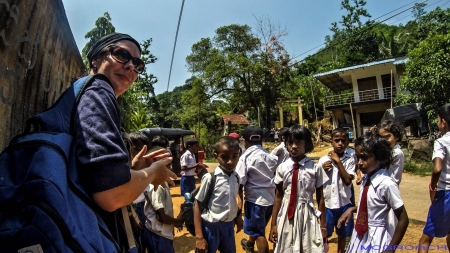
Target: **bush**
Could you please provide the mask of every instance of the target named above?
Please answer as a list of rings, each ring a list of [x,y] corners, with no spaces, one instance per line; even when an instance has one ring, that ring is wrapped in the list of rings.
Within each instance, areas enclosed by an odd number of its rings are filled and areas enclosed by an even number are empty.
[[[429,162],[421,162],[412,160],[407,162],[406,162],[404,166],[404,171],[405,171],[412,174],[422,176],[429,176],[432,174],[433,168],[433,164]]]

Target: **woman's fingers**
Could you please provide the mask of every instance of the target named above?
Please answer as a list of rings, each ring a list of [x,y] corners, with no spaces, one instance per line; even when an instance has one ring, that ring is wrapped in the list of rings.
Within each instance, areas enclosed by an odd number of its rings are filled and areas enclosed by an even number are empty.
[[[144,155],[144,158],[150,157],[154,157],[165,153],[166,151],[166,149],[161,149],[157,150],[148,154]],[[168,154],[170,155],[169,152]],[[146,147],[145,145],[144,147]]]
[[[171,186],[175,186],[175,184],[173,180],[177,178],[177,175],[171,171],[172,170],[167,169],[168,177],[166,178],[166,182]]]

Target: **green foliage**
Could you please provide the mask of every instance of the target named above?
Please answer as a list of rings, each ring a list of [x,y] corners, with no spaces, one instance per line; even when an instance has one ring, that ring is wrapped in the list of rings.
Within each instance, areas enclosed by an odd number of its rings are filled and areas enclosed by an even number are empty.
[[[417,30],[417,40],[423,40],[428,37],[440,34],[445,35],[450,31],[450,9],[443,10],[438,7],[436,9],[425,15],[421,17],[421,22],[419,22]]]
[[[192,85],[192,78],[185,81],[187,82],[182,86],[175,87],[172,91],[166,92],[159,94],[155,97],[155,100],[152,104],[152,120],[157,123],[157,125],[161,127],[174,128],[186,128],[183,124],[179,115],[183,112],[183,108],[181,104],[182,96],[183,93],[191,89]]]
[[[89,39],[89,40],[83,48],[81,52],[82,58],[85,65],[88,70],[90,65],[89,61],[87,58],[87,54],[89,50],[100,38],[104,36],[115,32],[115,27],[112,25],[111,20],[112,20],[108,12],[105,12],[103,16],[98,18],[95,23],[95,27],[91,30],[85,35],[85,39]]]
[[[214,156],[213,157],[214,151],[214,146],[218,139],[222,137],[220,133],[217,131],[211,131],[206,128],[205,125],[201,124],[201,129],[199,134],[197,130],[196,132],[198,137],[199,137],[200,143],[199,143],[201,147],[203,147],[206,154],[207,158],[212,158],[214,163],[215,161],[216,163]]]
[[[432,174],[433,168],[433,164],[429,162],[417,161],[412,161],[414,160],[405,162],[404,169],[407,172],[415,175],[424,176],[429,176]]]
[[[406,64],[406,72],[401,84],[401,89],[407,93],[401,93],[395,100],[400,103],[423,102],[430,118],[436,117],[436,110],[442,105],[450,101],[450,34],[445,35],[438,35],[426,38],[424,41],[420,42],[419,46],[408,53],[409,60]]]
[[[215,97],[224,99],[237,110],[244,108],[252,109],[257,112],[258,106],[263,114],[262,118],[267,120],[264,124],[270,124],[275,107],[275,103],[280,94],[281,87],[290,79],[290,69],[288,65],[290,58],[286,52],[280,40],[284,33],[278,32],[269,24],[265,28],[265,21],[260,21],[259,31],[261,36],[254,35],[248,25],[231,25],[217,28],[215,38],[203,38],[192,46],[192,53],[186,59],[189,71],[199,79],[198,85],[195,92],[190,94],[198,99],[197,94],[202,94],[203,102]]]
[[[139,104],[134,112],[131,113],[131,126],[130,130],[132,131],[139,130],[146,127],[153,125],[150,119],[146,109],[143,104]]]

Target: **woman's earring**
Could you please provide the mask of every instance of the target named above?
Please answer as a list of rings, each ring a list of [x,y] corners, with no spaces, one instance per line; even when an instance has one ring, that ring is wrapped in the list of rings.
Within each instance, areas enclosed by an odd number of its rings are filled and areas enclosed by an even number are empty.
[[[97,66],[93,66],[93,69],[96,73],[97,69]]]

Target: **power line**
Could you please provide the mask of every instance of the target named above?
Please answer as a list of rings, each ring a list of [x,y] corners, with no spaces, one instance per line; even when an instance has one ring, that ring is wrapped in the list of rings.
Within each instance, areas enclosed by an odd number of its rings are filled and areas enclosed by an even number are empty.
[[[375,26],[380,24],[388,20],[405,12],[413,8],[415,5],[412,6],[387,18],[383,20],[372,24],[353,34],[351,35],[353,36],[357,36],[366,31],[374,27]],[[292,60],[301,56],[316,49],[325,45],[326,45],[326,43],[322,43],[322,44],[306,51],[298,55],[291,58],[291,60]],[[385,16],[402,8],[414,2],[412,2],[405,5],[387,13],[373,20],[381,19],[380,18]],[[343,39],[343,40],[336,42],[328,48],[332,48],[339,44],[347,41],[349,39]],[[424,3],[428,1],[429,0],[425,0],[420,3]],[[311,55],[314,55],[318,53],[318,52],[315,53]],[[293,64],[289,65],[293,67]],[[438,2],[442,1],[444,0],[438,0],[440,1]]]
[[[179,16],[177,28],[176,33],[174,44],[172,55],[169,74],[168,80],[167,89],[166,91],[168,92],[170,81],[172,68],[173,62],[176,46],[177,40],[180,24],[181,19],[184,5],[185,0],[183,0]]]

